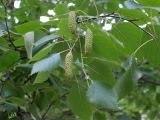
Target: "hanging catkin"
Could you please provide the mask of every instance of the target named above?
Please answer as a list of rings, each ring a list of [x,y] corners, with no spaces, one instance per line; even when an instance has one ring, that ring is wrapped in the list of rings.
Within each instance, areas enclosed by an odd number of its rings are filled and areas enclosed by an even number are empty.
[[[73,68],[72,70],[73,66],[72,67],[73,60],[73,56],[71,51],[69,52],[68,52],[65,58],[65,77],[66,75],[67,79],[71,79],[73,76]]]
[[[91,53],[92,49],[93,39],[93,35],[92,31],[88,28],[86,32],[85,39],[85,54],[87,54]]]
[[[77,24],[76,21],[76,15],[75,11],[71,11],[69,12],[68,23],[68,27],[71,33],[75,33],[76,31]]]

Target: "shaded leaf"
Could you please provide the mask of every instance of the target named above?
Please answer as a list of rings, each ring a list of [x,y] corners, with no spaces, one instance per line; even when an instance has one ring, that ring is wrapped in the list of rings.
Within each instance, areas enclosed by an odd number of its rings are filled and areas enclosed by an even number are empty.
[[[64,4],[59,4],[55,7],[55,11],[57,15],[65,14],[65,13],[69,12],[69,10],[67,6],[67,3],[62,3]]]
[[[20,57],[19,52],[12,51],[8,51],[6,52],[0,56],[0,72],[4,71],[8,68],[12,66],[16,61],[17,63],[17,61],[19,58]]]
[[[52,45],[48,45],[48,46],[44,48],[34,55],[30,61],[36,61],[41,59],[48,55],[50,51],[51,51],[53,46],[55,45],[53,43]]]
[[[139,49],[137,56],[139,58],[142,60],[145,58],[147,61],[148,59],[149,64],[153,65],[154,67],[158,67],[159,69],[160,64],[159,59],[160,61],[160,53],[159,55],[160,51],[160,43],[159,39],[160,33],[159,34],[160,27],[156,25],[155,26],[151,25],[148,25],[146,28],[146,30],[153,34],[155,36],[155,39],[152,38],[144,33],[142,38],[141,40],[141,44],[146,43],[144,42],[151,41],[149,42]],[[152,32],[152,31],[156,31],[153,33]]]
[[[122,98],[127,95],[135,88],[137,84],[137,80],[139,77],[138,78],[136,74],[137,74],[135,67],[135,59],[132,57],[130,57],[128,61],[129,61],[128,65],[126,69],[127,69],[126,71],[118,81],[117,79],[117,82],[115,86],[115,91],[117,92],[119,99]]]
[[[8,103],[9,102],[12,102],[10,103],[17,107],[19,106],[23,106],[27,107],[27,103],[28,105],[27,100],[21,98],[15,97],[10,97],[6,99]]]
[[[112,72],[108,65],[107,61],[106,61],[102,59],[103,60],[96,58],[98,59],[92,59],[92,60],[88,65],[88,69],[89,75],[93,81],[94,80],[95,80],[103,82],[105,84],[110,85],[108,86],[113,86],[115,84],[115,80],[113,76]],[[90,57],[89,59],[91,59]]]
[[[35,83],[37,84],[32,85],[34,84],[30,84],[22,86],[22,90],[23,89],[25,93],[31,93],[37,90],[38,89],[42,89],[50,87],[49,86],[49,84],[48,83],[44,83],[40,84],[41,83]]]
[[[40,24],[40,22],[38,21],[29,21],[29,22],[16,26],[15,27],[15,28],[18,32],[19,34],[23,35],[28,32],[37,30],[38,29],[41,27]]]
[[[50,34],[52,35],[47,35],[43,37],[34,44],[36,46],[43,44],[52,40],[54,40],[58,39],[58,36],[54,34]]]
[[[98,111],[94,113],[94,117],[93,120],[106,120],[106,115],[103,113]]]
[[[124,47],[119,50],[122,50],[124,55],[124,53],[130,54],[134,52],[137,47],[139,47],[140,43],[141,43],[141,39],[143,35],[143,31],[142,31],[132,24],[130,23],[119,23],[115,25],[114,25],[112,30],[111,31],[111,32],[115,37],[116,38],[121,42],[123,43]]]
[[[47,80],[49,76],[49,72],[42,72],[38,73],[38,74],[34,82],[34,84],[37,83],[42,83]]]
[[[81,118],[81,120],[91,120],[92,116],[93,109],[92,107],[87,100],[86,95],[86,93],[83,87],[82,89],[80,86],[75,85],[71,88],[70,93],[68,96],[68,102],[69,106],[73,112]]]
[[[110,38],[111,37],[99,28],[98,27],[97,25],[96,27],[95,27],[91,29],[93,33],[93,54],[97,54],[95,55],[101,58],[104,58],[108,60],[120,61],[119,60],[118,56],[119,58],[118,52],[115,46],[116,46],[116,44],[114,40]]]

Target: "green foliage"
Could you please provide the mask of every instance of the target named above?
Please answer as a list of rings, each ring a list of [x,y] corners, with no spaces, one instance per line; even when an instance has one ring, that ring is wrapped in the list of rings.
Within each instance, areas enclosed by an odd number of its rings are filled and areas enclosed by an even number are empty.
[[[95,81],[93,81],[93,82],[90,86],[88,90],[88,92],[87,96],[89,97],[89,101],[97,106],[97,107],[103,109],[101,108],[105,109],[103,108],[108,109],[113,109],[113,110],[117,109],[118,105],[117,107],[117,96],[114,90],[111,88],[102,83]]]
[[[4,52],[0,57],[0,71],[2,72],[6,71],[15,64],[18,60],[20,56],[18,52],[7,50],[9,51]]]
[[[160,6],[160,0],[0,0],[0,91],[0,119],[9,120],[7,119],[26,120],[116,120],[141,120],[145,115],[148,120],[158,120],[160,117],[160,64],[160,44],[159,40],[160,36],[160,22],[159,18]],[[21,6],[15,6],[19,1]]]
[[[68,96],[68,104],[69,106],[75,114],[76,114],[83,120],[91,120],[94,108],[93,110],[93,108],[87,100],[85,88],[83,88],[77,85],[73,85],[73,86],[70,91],[70,94]]]

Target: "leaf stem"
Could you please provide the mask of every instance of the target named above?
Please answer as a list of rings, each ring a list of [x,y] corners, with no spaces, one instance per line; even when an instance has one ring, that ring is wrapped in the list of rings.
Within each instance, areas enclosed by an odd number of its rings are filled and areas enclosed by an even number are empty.
[[[134,55],[135,56],[138,51],[144,46],[150,42],[154,41],[154,39],[151,39],[147,41],[142,44],[134,51],[132,55]]]

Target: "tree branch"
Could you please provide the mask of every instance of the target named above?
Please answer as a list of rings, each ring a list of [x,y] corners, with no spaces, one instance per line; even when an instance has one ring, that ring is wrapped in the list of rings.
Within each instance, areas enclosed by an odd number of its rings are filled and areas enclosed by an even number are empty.
[[[83,23],[91,20],[95,20],[99,18],[105,18],[109,17],[122,20],[124,21],[128,21],[129,22],[141,30],[145,33],[152,37],[153,38],[155,38],[151,33],[140,27],[135,23],[134,22],[134,21],[138,21],[138,19],[129,19],[118,16],[115,15],[115,13],[110,13],[112,14],[108,14],[97,16],[99,17],[93,17],[95,16],[91,17],[91,16],[86,19],[82,20],[81,21],[79,17],[77,20],[77,23]],[[86,17],[85,15],[84,18]]]
[[[145,79],[143,76],[140,80],[140,81],[144,81],[142,82],[152,85],[160,86],[160,82],[157,82]]]
[[[4,2],[2,1],[4,0],[2,0],[0,1],[3,6],[5,11],[4,10],[5,14],[5,17],[4,15],[5,19],[5,23],[6,29],[8,35],[8,39],[10,43],[16,51],[18,49],[16,47],[13,43],[11,37],[10,31],[8,26],[7,13],[7,8]]]
[[[52,107],[53,105],[57,100],[62,98],[68,94],[68,92],[65,93],[56,99],[51,102],[48,106],[48,107],[44,113],[41,118],[41,120],[45,120],[45,118],[47,114]]]

